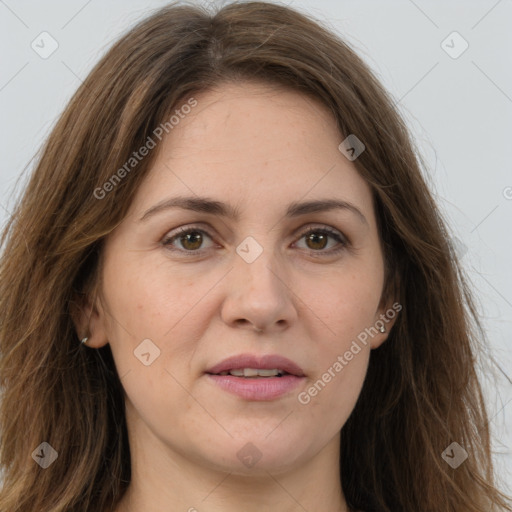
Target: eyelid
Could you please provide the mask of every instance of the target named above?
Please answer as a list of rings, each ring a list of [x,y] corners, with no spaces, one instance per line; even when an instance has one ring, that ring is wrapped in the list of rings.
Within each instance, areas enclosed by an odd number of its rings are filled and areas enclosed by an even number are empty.
[[[311,232],[325,232],[332,236],[338,236],[344,243],[349,244],[350,242],[348,237],[341,231],[335,228],[325,224],[314,223],[306,228],[302,228],[297,231],[295,236],[303,237]]]
[[[329,237],[336,240],[338,242],[338,246],[327,250],[319,250],[303,249],[315,257],[320,257],[324,256],[327,257],[336,255],[342,251],[348,249],[351,245],[350,241],[345,234],[337,229],[327,225],[312,225],[307,228],[299,230],[296,243],[301,240],[310,233],[324,233]]]
[[[185,234],[189,232],[198,232],[209,237],[212,241],[214,237],[212,235],[208,230],[198,225],[190,224],[192,225],[181,226],[170,231],[165,234],[160,243],[166,247],[170,245],[170,241],[174,239],[178,239],[180,235]],[[203,253],[206,249],[200,249],[196,251],[187,251],[180,249],[168,249],[170,250],[183,253],[189,253],[190,255]]]

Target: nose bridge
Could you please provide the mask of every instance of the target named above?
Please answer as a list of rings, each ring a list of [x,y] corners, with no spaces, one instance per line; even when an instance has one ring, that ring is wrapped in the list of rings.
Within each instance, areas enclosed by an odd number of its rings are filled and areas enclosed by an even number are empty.
[[[230,287],[230,295],[225,305],[224,312],[225,320],[231,323],[249,322],[257,328],[262,328],[286,321],[291,322],[295,316],[291,292],[286,284],[285,271],[276,252],[271,244],[270,237],[259,237],[262,243],[257,240],[255,236],[247,236],[236,248],[236,254],[232,276],[233,281]]]
[[[257,288],[261,285],[265,287],[271,286],[274,289],[277,285],[276,280],[280,281],[276,276],[279,265],[276,263],[275,252],[271,244],[270,237],[266,237],[262,244],[253,236],[248,236],[237,246],[236,251],[238,258],[242,261],[237,261],[237,265],[241,268],[240,272],[244,278],[243,281],[248,284],[251,289]],[[258,239],[262,240],[261,235]],[[272,291],[278,291],[277,289]]]

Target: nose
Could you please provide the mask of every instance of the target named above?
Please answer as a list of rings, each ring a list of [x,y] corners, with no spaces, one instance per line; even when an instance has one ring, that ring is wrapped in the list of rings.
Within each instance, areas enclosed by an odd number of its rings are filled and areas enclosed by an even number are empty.
[[[226,296],[222,306],[221,316],[224,322],[231,327],[244,328],[261,332],[278,332],[290,327],[298,317],[295,305],[295,297],[284,265],[280,264],[270,251],[265,249],[256,259],[250,263],[236,253],[234,260],[234,267],[226,277]]]

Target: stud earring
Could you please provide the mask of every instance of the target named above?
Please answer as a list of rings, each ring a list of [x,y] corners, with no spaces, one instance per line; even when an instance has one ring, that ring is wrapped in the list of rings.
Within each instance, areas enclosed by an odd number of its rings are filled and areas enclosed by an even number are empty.
[[[381,333],[385,333],[386,331],[386,329],[384,325],[381,325],[379,329],[379,330]]]
[[[84,337],[81,341],[82,344],[86,344],[89,338],[88,337]]]

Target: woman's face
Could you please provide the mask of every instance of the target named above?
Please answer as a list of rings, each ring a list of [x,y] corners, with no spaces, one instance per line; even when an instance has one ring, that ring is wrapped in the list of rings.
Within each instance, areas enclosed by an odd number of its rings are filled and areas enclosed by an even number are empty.
[[[329,112],[321,105],[297,93],[257,84],[227,85],[194,96],[198,103],[162,140],[157,159],[139,190],[123,223],[108,237],[104,254],[102,297],[92,321],[90,347],[110,343],[125,394],[129,429],[136,434],[139,449],[159,446],[160,452],[198,462],[204,466],[241,473],[262,470],[283,471],[310,460],[338,438],[338,434],[353,409],[365,378],[370,350],[382,343],[387,335],[376,331],[390,305],[380,306],[384,277],[383,261],[369,187],[338,147],[343,141]],[[338,202],[341,206],[326,208],[324,201]]]

